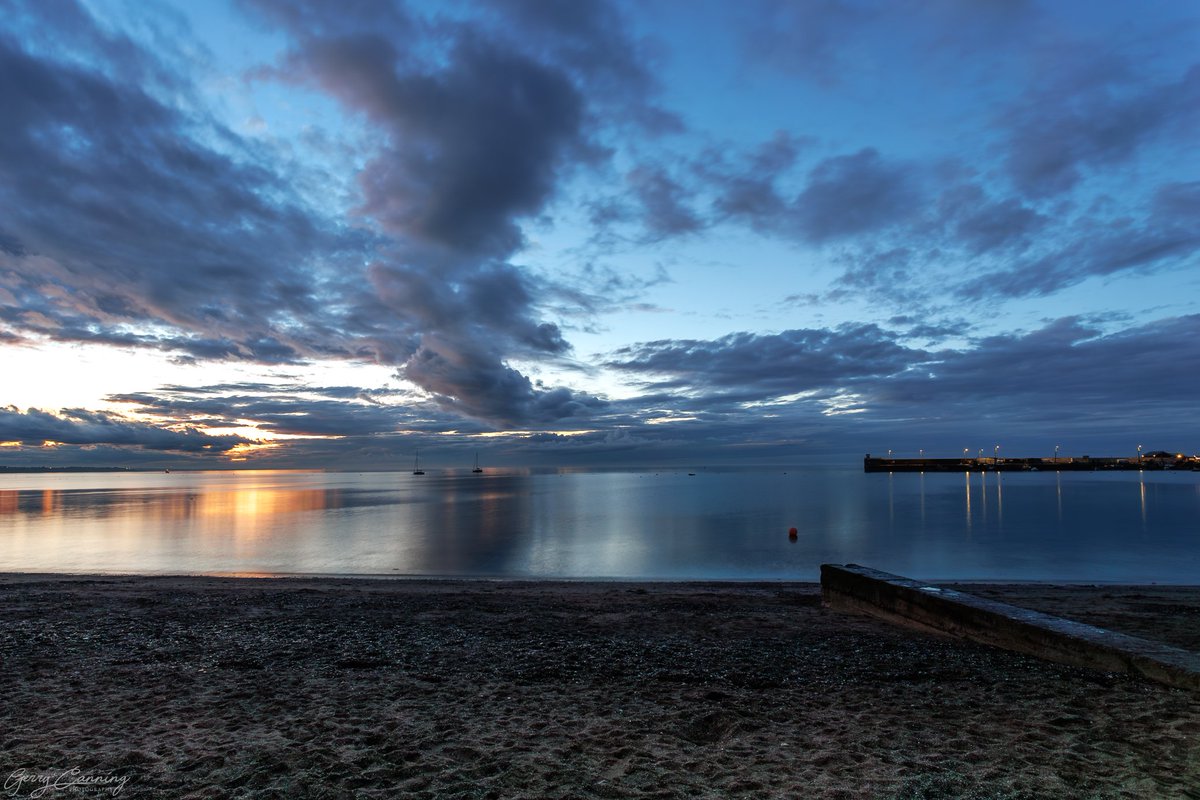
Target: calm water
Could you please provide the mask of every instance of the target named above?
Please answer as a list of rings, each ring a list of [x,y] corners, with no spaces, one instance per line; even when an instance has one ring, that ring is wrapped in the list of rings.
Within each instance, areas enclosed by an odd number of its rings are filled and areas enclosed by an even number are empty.
[[[501,472],[413,475],[401,473],[240,472],[24,475],[0,475],[0,571],[264,574],[291,573],[459,576],[763,579],[816,580],[821,562],[853,562],[919,578],[1200,583],[1200,473],[863,474],[856,469],[791,469],[774,471],[570,473]],[[800,529],[797,542],[786,537],[790,526]]]

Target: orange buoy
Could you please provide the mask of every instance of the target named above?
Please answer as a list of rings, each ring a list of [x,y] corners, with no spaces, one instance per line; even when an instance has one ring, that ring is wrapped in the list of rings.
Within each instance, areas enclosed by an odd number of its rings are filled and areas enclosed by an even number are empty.
[[[798,531],[796,527],[791,527],[788,531],[788,537],[792,540],[796,540],[798,536]]]

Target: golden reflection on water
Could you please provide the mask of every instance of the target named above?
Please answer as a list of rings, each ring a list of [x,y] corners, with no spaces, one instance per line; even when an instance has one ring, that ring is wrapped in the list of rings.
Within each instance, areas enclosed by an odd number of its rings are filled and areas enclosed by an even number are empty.
[[[49,488],[41,490],[0,490],[0,515],[55,516],[70,512],[73,506],[85,507],[90,515],[103,516],[150,515],[159,520],[184,520],[200,518],[233,518],[250,519],[326,509],[338,506],[338,489],[300,489],[269,486],[182,492],[139,492],[135,493],[111,492],[99,503],[95,492],[80,492],[75,500],[72,492]]]
[[[280,485],[268,482],[258,485],[242,483],[178,491],[175,487],[83,489],[0,490],[0,520],[5,520],[9,531],[2,543],[10,556],[21,553],[20,561],[32,568],[79,564],[118,569],[142,563],[147,549],[166,557],[184,547],[207,553],[231,552],[245,557],[268,553],[281,535],[290,534],[289,516],[340,507],[341,490]]]

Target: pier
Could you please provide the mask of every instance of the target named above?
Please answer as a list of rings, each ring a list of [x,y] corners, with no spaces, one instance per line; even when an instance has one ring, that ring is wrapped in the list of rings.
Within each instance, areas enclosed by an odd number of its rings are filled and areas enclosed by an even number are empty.
[[[1139,456],[1129,457],[1013,457],[908,458],[874,457],[867,453],[864,459],[864,472],[969,472],[974,471],[1005,472],[1056,471],[1092,471],[1185,470],[1200,471],[1200,457],[1161,451]]]

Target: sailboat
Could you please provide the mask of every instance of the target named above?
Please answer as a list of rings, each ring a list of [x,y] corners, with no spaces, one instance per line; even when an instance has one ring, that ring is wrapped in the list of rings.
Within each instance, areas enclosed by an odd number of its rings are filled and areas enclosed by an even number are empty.
[[[413,475],[425,475],[424,471],[420,470],[419,465],[419,449],[417,449],[414,460],[414,468]]]
[[[474,467],[472,470],[473,473],[483,473],[484,470],[480,467],[479,462],[478,454],[476,451],[475,458]]]

